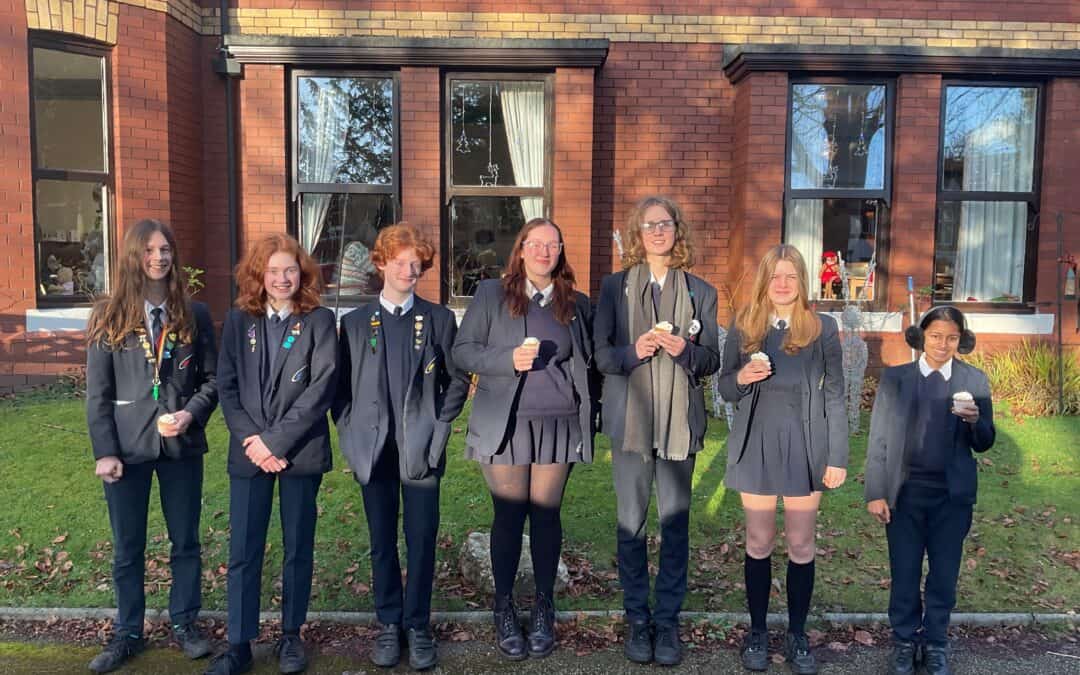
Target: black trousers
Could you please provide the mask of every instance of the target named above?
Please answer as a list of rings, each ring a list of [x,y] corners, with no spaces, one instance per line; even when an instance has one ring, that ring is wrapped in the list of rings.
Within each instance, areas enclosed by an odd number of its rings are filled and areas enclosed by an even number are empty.
[[[617,557],[626,615],[631,622],[650,620],[648,555],[646,536],[646,523],[652,488],[655,481],[661,540],[659,566],[655,584],[655,605],[652,617],[657,625],[676,625],[686,593],[689,550],[689,513],[692,479],[696,458],[692,453],[686,460],[672,461],[632,452],[612,451],[612,459],[614,482],[617,501]]]
[[[957,583],[963,551],[963,541],[971,528],[973,505],[952,503],[946,489],[906,484],[902,488],[886,529],[892,579],[888,612],[894,636],[897,640],[912,641],[921,639],[930,644],[947,645],[947,633],[951,612],[955,605]],[[929,562],[925,586],[925,608],[920,587],[924,554]]]
[[[282,578],[282,629],[284,633],[297,633],[306,620],[312,582],[314,541],[317,516],[316,496],[322,479],[322,474],[277,477],[273,474],[261,473],[251,478],[230,477],[230,553],[227,579],[228,617],[228,641],[236,645],[255,639],[258,634],[262,569],[275,481],[279,489],[279,503],[284,555]]]
[[[161,505],[171,545],[170,566],[172,577],[169,602],[170,620],[176,624],[185,624],[195,620],[201,607],[200,579],[201,571],[199,532],[203,474],[203,456],[178,459],[165,458],[145,463],[124,465],[122,478],[114,483],[104,483],[104,493],[109,512],[114,548],[113,575],[118,611],[115,621],[116,631],[142,635],[145,610],[144,576],[149,500],[153,475],[157,473]]]
[[[426,627],[429,623],[436,555],[437,534],[439,523],[439,499],[440,475],[430,475],[417,481],[400,475],[398,450],[392,440],[383,451],[373,470],[368,484],[361,486],[365,512],[369,528],[376,616],[383,625],[397,624],[405,629]],[[407,551],[407,578],[403,589],[398,551],[398,531],[399,505],[403,505],[402,525]]]

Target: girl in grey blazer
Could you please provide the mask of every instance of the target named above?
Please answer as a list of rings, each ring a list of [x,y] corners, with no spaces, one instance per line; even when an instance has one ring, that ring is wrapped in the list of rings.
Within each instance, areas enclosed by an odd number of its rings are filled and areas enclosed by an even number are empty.
[[[87,328],[87,416],[97,476],[102,479],[113,535],[113,576],[118,608],[112,640],[88,666],[94,672],[111,672],[143,649],[144,591],[144,563],[148,506],[153,476],[157,475],[161,504],[171,544],[170,565],[173,579],[168,608],[175,638],[189,658],[208,655],[210,646],[194,623],[200,610],[200,549],[199,533],[204,455],[207,451],[205,427],[217,403],[215,336],[207,307],[190,301],[184,289],[175,238],[169,226],[157,220],[142,220],[127,231],[110,295],[96,304]]]
[[[565,256],[563,234],[552,221],[536,218],[525,224],[515,239],[503,279],[482,281],[465,315],[452,350],[453,362],[478,377],[466,441],[466,456],[479,462],[492,496],[494,515],[491,534],[491,554],[496,596],[494,614],[498,651],[509,660],[547,656],[555,647],[553,593],[562,536],[560,506],[572,464],[592,461],[595,405],[596,398],[591,376],[592,366],[591,310],[588,298],[574,289],[574,276]],[[530,522],[530,543],[536,586],[528,643],[521,632],[512,598],[526,517]]]
[[[740,492],[746,520],[746,552],[744,568],[751,627],[742,647],[742,663],[748,670],[762,671],[768,669],[766,619],[771,581],[771,554],[774,546],[777,498],[784,499],[785,537],[788,551],[787,584],[789,626],[785,641],[785,658],[796,675],[817,673],[817,667],[804,630],[814,584],[815,522],[823,488],[838,488],[846,478],[848,439],[842,370],[842,351],[835,319],[812,312],[808,302],[808,275],[803,256],[791,245],[778,245],[769,250],[759,265],[748,304],[739,311],[727,338],[718,389],[725,400],[737,402],[736,418],[728,439],[728,459],[724,485]]]

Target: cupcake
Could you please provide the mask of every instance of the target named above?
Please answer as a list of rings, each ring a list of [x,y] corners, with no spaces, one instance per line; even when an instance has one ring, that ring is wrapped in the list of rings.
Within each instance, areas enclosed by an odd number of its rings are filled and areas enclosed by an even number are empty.
[[[657,333],[672,334],[674,326],[668,321],[663,321],[658,323],[654,326],[653,331]]]
[[[157,428],[160,434],[170,430],[171,427],[176,423],[176,419],[174,415],[170,413],[167,413],[160,416],[157,421]]]

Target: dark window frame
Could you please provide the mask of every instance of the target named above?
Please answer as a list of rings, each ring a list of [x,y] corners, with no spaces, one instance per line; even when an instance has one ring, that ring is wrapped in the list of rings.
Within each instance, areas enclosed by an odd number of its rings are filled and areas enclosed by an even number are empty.
[[[466,307],[473,296],[453,295],[453,234],[449,207],[454,197],[521,197],[538,196],[544,199],[544,216],[550,218],[553,210],[554,148],[554,73],[550,71],[534,72],[510,71],[443,71],[443,95],[440,116],[443,132],[442,152],[443,156],[443,196],[441,212],[442,230],[446,236],[441,237],[440,255],[444,262],[441,283],[443,295],[450,307]],[[545,149],[544,186],[540,188],[509,186],[490,187],[476,186],[454,186],[452,178],[453,148],[453,132],[449,116],[453,99],[453,81],[544,81]]]
[[[997,79],[943,78],[940,91],[938,148],[936,170],[936,192],[933,254],[931,272],[931,280],[936,282],[937,246],[937,233],[945,203],[969,201],[985,201],[1028,202],[1028,212],[1023,290],[1020,302],[969,302],[944,299],[932,298],[933,303],[955,304],[969,311],[1000,313],[1034,313],[1038,255],[1039,226],[1041,211],[1041,195],[1045,124],[1046,82],[1041,79]],[[1035,145],[1033,156],[1032,191],[1022,192],[945,190],[944,185],[944,148],[947,90],[949,86],[970,87],[1018,88],[1036,88]]]
[[[887,311],[887,291],[889,283],[889,255],[895,139],[895,116],[897,83],[895,77],[869,75],[865,77],[856,76],[816,75],[812,73],[791,73],[788,79],[786,110],[784,168],[784,195],[781,219],[781,241],[786,241],[787,215],[796,199],[822,199],[878,200],[879,208],[875,218],[875,239],[874,298],[867,301],[851,302],[864,311]],[[882,188],[867,189],[863,188],[791,188],[792,112],[794,86],[808,84],[885,86],[885,128]],[[811,301],[820,310],[830,312],[841,311],[845,304],[843,300],[819,299]]]
[[[41,234],[38,221],[37,184],[39,180],[90,182],[101,183],[104,187],[103,204],[106,209],[106,216],[102,221],[103,240],[108,265],[105,292],[110,291],[111,266],[115,265],[116,244],[115,227],[115,162],[113,118],[112,47],[96,41],[48,31],[31,30],[28,35],[28,82],[31,176],[33,233],[34,285],[37,308],[89,307],[93,305],[93,298],[77,295],[62,297],[40,294],[41,269],[39,265],[38,244]],[[103,89],[105,128],[104,150],[106,158],[106,170],[101,172],[85,170],[53,169],[39,168],[36,110],[34,95],[34,48],[40,48],[100,58],[104,60]]]
[[[402,212],[401,139],[401,85],[400,70],[394,69],[289,68],[289,98],[286,104],[289,117],[287,148],[290,155],[288,159],[289,184],[287,228],[291,235],[302,241],[300,216],[301,194],[388,194],[392,201],[396,223]],[[297,163],[299,156],[299,104],[298,87],[299,79],[304,77],[392,79],[393,137],[391,168],[391,182],[387,185],[351,183],[306,183],[298,181],[299,173]],[[377,296],[373,294],[351,294],[347,296],[338,296],[328,291],[323,298],[333,298],[337,305],[344,308],[356,307],[371,301]]]

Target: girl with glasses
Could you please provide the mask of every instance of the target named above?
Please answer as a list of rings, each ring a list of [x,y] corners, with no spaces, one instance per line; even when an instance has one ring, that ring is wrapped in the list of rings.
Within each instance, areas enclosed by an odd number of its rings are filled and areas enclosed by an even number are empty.
[[[463,319],[451,354],[456,365],[478,376],[466,441],[466,456],[478,462],[492,496],[494,513],[491,531],[491,558],[495,587],[494,615],[497,651],[510,660],[547,656],[555,647],[553,592],[562,539],[560,508],[566,483],[574,462],[592,462],[595,402],[592,370],[591,308],[587,296],[574,290],[574,274],[566,258],[561,230],[551,220],[536,218],[526,223],[516,237],[502,280],[482,281]],[[530,524],[530,544],[536,587],[527,642],[519,624],[513,594],[526,518]]]
[[[706,424],[703,380],[719,368],[716,290],[702,279],[689,273],[694,260],[686,223],[677,204],[665,197],[649,196],[635,205],[626,227],[622,271],[603,278],[595,323],[596,358],[599,370],[605,375],[603,398],[603,431],[611,438],[613,471],[618,513],[618,563],[628,627],[624,648],[626,657],[633,662],[677,665],[683,657],[677,622],[686,591],[689,550],[689,510],[696,453],[703,447]],[[647,511],[655,481],[661,534],[659,567],[655,584],[655,608],[650,612],[646,529]]]

